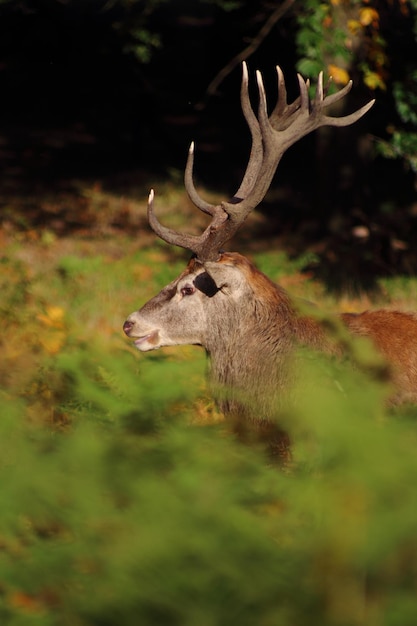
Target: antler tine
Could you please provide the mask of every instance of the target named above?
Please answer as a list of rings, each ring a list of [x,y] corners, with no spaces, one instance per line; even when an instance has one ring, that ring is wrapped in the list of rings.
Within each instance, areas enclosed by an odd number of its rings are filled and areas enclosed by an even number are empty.
[[[323,74],[322,70],[319,74],[317,83],[316,90],[315,100],[316,106],[320,103],[322,103],[324,99],[323,75]]]
[[[256,181],[262,162],[263,151],[262,142],[262,136],[259,124],[250,102],[248,83],[248,73],[247,64],[243,61],[242,66],[241,101],[242,111],[250,131],[252,139],[252,143],[250,155],[247,167],[241,184],[234,197],[235,202],[243,199],[252,189]]]
[[[288,104],[287,99],[287,91],[283,73],[280,67],[276,66],[278,82],[278,101],[269,119],[271,126],[276,130],[283,130],[292,122],[294,114],[300,114],[300,104],[301,98],[299,95],[292,103]],[[309,79],[306,80],[307,90],[310,85]]]
[[[169,244],[176,245],[193,250],[196,238],[191,236],[183,235],[177,233],[171,229],[164,226],[159,222],[155,215],[153,207],[154,197],[154,190],[151,188],[148,199],[148,221],[153,231],[162,239]]]
[[[262,139],[262,155],[260,158],[261,163],[259,169],[259,174],[252,186],[250,193],[244,197],[240,203],[230,202],[223,202],[222,206],[227,213],[233,225],[232,235],[245,220],[249,214],[263,199],[269,187],[279,161],[282,155],[276,154],[274,143],[274,131],[268,118],[266,94],[261,73],[257,70],[256,75],[259,96],[258,117],[258,121]]]
[[[282,116],[285,113],[288,106],[287,101],[287,92],[284,75],[280,67],[276,66],[277,75],[278,93],[278,98],[276,106],[273,113],[278,116]]]
[[[256,74],[256,78],[258,87],[259,98],[258,113],[258,119],[260,128],[261,128],[264,147],[270,133],[271,128],[268,116],[266,95],[261,72],[257,70]]]
[[[326,83],[324,87],[324,97],[326,98],[328,95],[329,90],[331,85],[333,81],[333,77],[330,75],[326,82]],[[339,92],[336,93],[340,93],[340,90]]]
[[[322,109],[336,103],[349,93],[353,85],[353,81],[351,80],[340,90],[334,94],[329,95],[325,95],[331,83],[331,76],[329,79],[325,87],[323,87],[323,72],[320,72],[316,89],[316,93],[314,105],[316,112],[321,112]],[[374,99],[357,111],[349,115],[338,118],[322,115],[322,119],[320,126],[326,125],[338,127],[342,127],[350,125],[360,119],[373,105],[375,101]]]
[[[375,99],[373,99],[354,113],[338,118],[333,117],[329,116],[323,116],[320,125],[321,126],[327,125],[337,127],[344,127],[352,124],[357,121],[371,109],[375,102]],[[324,104],[327,106],[327,103]]]
[[[179,233],[162,225],[156,217],[153,209],[154,195],[154,190],[151,189],[148,199],[148,220],[151,227],[155,234],[168,244],[179,246],[192,252],[201,260],[214,260],[218,257],[219,249],[216,249],[216,241],[210,243],[213,233],[217,233],[222,225],[227,219],[227,215],[224,211],[221,205],[216,206],[213,212],[213,219],[209,225],[201,235],[197,236]]]
[[[194,156],[194,142],[191,142],[189,150],[188,155],[185,171],[184,181],[186,190],[190,199],[194,205],[206,214],[213,215],[215,210],[215,205],[209,203],[200,197],[195,187],[193,178]]]
[[[353,81],[349,80],[347,84],[342,88],[338,91],[330,95],[326,95],[324,100],[325,106],[329,106],[337,102],[342,99],[350,92],[353,85]],[[332,77],[330,77],[327,86],[326,85],[327,91],[332,81]]]
[[[300,91],[300,108],[302,113],[309,113],[310,102],[308,92],[308,88],[307,83],[299,73],[297,75]]]

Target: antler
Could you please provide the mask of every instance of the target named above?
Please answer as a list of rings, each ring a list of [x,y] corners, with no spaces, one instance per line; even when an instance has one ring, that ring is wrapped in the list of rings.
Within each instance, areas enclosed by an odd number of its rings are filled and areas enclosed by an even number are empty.
[[[248,164],[241,184],[235,195],[228,201],[223,201],[218,205],[209,204],[199,196],[193,181],[194,143],[191,144],[185,171],[185,186],[189,196],[195,206],[212,217],[210,224],[200,236],[194,236],[178,233],[160,224],[155,215],[153,208],[154,192],[150,192],[148,206],[148,215],[150,226],[158,236],[168,243],[188,249],[202,262],[217,260],[222,245],[231,238],[250,213],[264,198],[268,190],[280,160],[287,149],[301,138],[322,126],[347,126],[359,120],[374,104],[372,100],[352,114],[337,118],[325,115],[324,109],[340,100],[351,90],[352,80],[336,94],[327,95],[329,84],[323,87],[323,72],[319,74],[315,97],[310,100],[308,93],[309,83],[298,74],[300,95],[294,102],[288,104],[284,77],[281,69],[277,66],[278,88],[278,102],[268,119],[265,91],[260,71],[256,72],[259,95],[258,118],[254,113],[249,99],[247,66],[244,62],[241,91],[241,107],[252,136],[252,146]]]

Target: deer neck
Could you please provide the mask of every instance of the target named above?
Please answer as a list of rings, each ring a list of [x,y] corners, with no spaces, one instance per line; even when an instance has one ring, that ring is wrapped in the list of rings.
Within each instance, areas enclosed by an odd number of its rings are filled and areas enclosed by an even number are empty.
[[[205,346],[209,359],[209,381],[215,395],[221,398],[220,407],[227,412],[231,412],[234,405],[244,403],[257,404],[258,408],[266,405],[267,400],[284,388],[288,380],[289,358],[294,342],[293,328],[296,323],[296,316],[286,293],[279,288],[274,286],[268,298],[254,298],[246,300],[244,306],[237,306],[217,318],[223,320],[222,324],[212,329]],[[264,413],[270,412],[265,409]]]

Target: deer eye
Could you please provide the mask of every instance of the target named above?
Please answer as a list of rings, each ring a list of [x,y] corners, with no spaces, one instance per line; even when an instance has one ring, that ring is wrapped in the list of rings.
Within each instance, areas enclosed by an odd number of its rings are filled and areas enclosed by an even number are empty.
[[[182,296],[189,296],[195,293],[195,288],[191,285],[185,285],[185,286],[181,288],[180,292]]]

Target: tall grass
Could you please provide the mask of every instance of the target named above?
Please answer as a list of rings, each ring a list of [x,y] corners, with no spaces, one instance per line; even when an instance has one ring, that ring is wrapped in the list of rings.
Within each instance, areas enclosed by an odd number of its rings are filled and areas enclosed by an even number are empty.
[[[127,238],[109,246],[107,241],[10,241],[2,253],[0,316],[3,330],[0,372],[0,477],[0,624],[7,626],[135,626],[139,625],[264,626],[414,626],[417,613],[417,412],[412,406],[392,414],[385,408],[386,386],[344,366],[308,359],[302,367],[297,409],[280,416],[293,440],[294,465],[287,473],[271,467],[262,452],[235,441],[226,425],[211,418],[212,408],[204,387],[204,356],[198,348],[173,349],[143,356],[132,349],[121,333],[124,317],[180,271],[182,258],[163,248],[137,250]],[[273,260],[264,256],[259,261],[273,269]],[[287,276],[299,276],[287,261]]]

